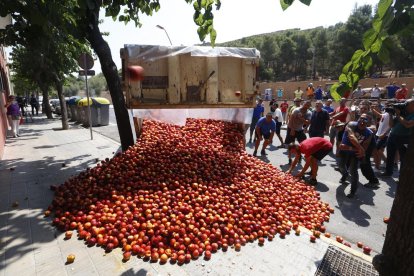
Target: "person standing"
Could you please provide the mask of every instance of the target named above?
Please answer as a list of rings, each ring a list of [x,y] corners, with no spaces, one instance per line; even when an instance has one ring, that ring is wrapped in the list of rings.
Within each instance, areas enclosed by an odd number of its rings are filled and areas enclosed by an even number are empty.
[[[258,121],[264,115],[264,111],[263,100],[259,98],[255,108],[253,109],[252,120],[250,126],[250,134],[249,143],[252,143],[252,138],[254,130],[255,132],[256,125]]]
[[[325,102],[324,106],[322,108],[328,112],[328,114],[332,114],[330,113],[334,112],[334,108],[330,105],[332,104],[332,99],[327,99]]]
[[[315,94],[315,99],[318,100],[322,100],[323,98],[323,93],[322,86],[320,85],[318,85],[316,90],[315,91],[314,96]]]
[[[396,91],[396,96],[394,97],[398,100],[403,100],[407,99],[408,93],[408,88],[407,90],[406,85],[404,82],[401,86],[401,88]]]
[[[346,196],[349,198],[353,198],[355,195],[358,188],[359,175],[358,174],[358,168],[360,160],[363,160],[365,156],[365,152],[369,145],[371,141],[373,134],[366,126],[368,119],[366,114],[362,114],[358,120],[348,123],[345,130],[340,146],[340,154],[339,169],[342,175],[342,176],[339,182],[341,183],[345,183],[349,175],[351,176],[351,188],[350,193]]]
[[[381,95],[381,90],[378,86],[378,84],[375,84],[371,91],[371,98],[375,99],[379,99]]]
[[[297,89],[297,90],[294,91],[294,95],[295,99],[302,99],[303,92],[300,88],[300,85]]]
[[[362,90],[362,86],[360,85],[358,85],[356,89],[355,89],[351,95],[352,100],[353,99],[357,99],[362,98],[365,94],[366,93]]]
[[[313,83],[309,83],[307,88],[306,89],[306,95],[308,100],[312,100],[314,98],[314,94],[315,90],[313,86]]]
[[[390,109],[386,108],[384,113],[375,108],[373,108],[373,113],[377,115],[376,116],[380,118],[379,121],[378,128],[376,134],[376,144],[374,154],[374,158],[375,168],[380,171],[380,166],[382,160],[386,162],[386,158],[384,152],[384,151],[386,147],[389,134],[390,130],[391,130],[390,123],[390,114],[389,112],[393,109]]]
[[[330,113],[332,123],[337,121],[338,120],[343,123],[345,124],[349,113],[349,109],[346,105],[346,100],[347,99],[343,98],[340,101],[339,105],[340,106],[335,109],[333,113]],[[337,135],[336,129],[332,124],[329,133],[330,141],[334,146]],[[336,141],[337,154],[338,156],[338,152],[339,140]]]
[[[276,123],[276,128],[275,132],[281,144],[281,145],[277,147],[282,148],[284,144],[281,135],[281,128],[283,121],[283,116],[280,108],[279,108],[277,103],[274,103],[273,108],[274,106],[273,118]]]
[[[302,169],[301,172],[296,175],[297,177],[302,178],[309,167],[311,167],[311,176],[308,182],[311,185],[316,185],[317,183],[318,161],[321,161],[332,149],[332,144],[327,140],[323,138],[317,137],[313,137],[303,141],[299,145],[295,144],[289,146],[288,150],[291,154],[295,154],[295,158],[293,162],[287,172],[287,173],[291,173],[298,163],[302,153],[305,155],[305,164]]]
[[[18,104],[13,95],[9,95],[7,102],[5,106],[7,109],[7,116],[12,132],[12,136],[15,138],[20,136],[19,127],[21,114],[20,112],[20,108]]]
[[[321,137],[323,138],[325,134],[328,134],[329,130],[329,126],[330,118],[328,112],[323,109],[322,110],[323,103],[322,105],[322,101],[318,100],[315,104],[315,109],[312,113],[310,121],[309,132],[309,137]]]
[[[407,149],[406,145],[408,145],[410,138],[411,133],[414,126],[414,100],[411,99],[407,101],[405,109],[406,116],[401,116],[401,110],[395,107],[395,116],[392,118],[390,118],[391,127],[391,131],[387,143],[387,150],[386,148],[387,156],[386,167],[385,171],[380,175],[383,177],[388,177],[392,176],[394,167],[394,162],[396,153],[398,150],[400,157],[401,167],[405,166],[404,165],[404,160]]]
[[[261,155],[265,155],[267,154],[265,150],[268,145],[272,142],[274,134],[276,130],[276,122],[272,119],[273,114],[271,113],[267,113],[265,117],[260,118],[256,125],[255,147],[253,154],[253,156],[257,156],[257,151],[259,147],[261,141],[264,139],[263,146],[262,145]]]
[[[279,88],[277,92],[278,101],[279,100],[283,97],[283,89],[281,88]]]
[[[38,115],[39,105],[38,101],[34,94],[32,94],[30,99],[31,111],[33,116],[34,114],[34,110],[36,110],[36,115]]]
[[[394,81],[391,83],[387,86],[386,85],[387,93],[387,98],[390,99],[394,99],[396,95],[396,91],[401,88],[398,86],[397,86],[395,81]]]
[[[280,108],[282,113],[283,120],[283,124],[286,124],[286,120],[287,112],[289,105],[287,101],[288,100],[284,100],[284,102],[280,104]]]

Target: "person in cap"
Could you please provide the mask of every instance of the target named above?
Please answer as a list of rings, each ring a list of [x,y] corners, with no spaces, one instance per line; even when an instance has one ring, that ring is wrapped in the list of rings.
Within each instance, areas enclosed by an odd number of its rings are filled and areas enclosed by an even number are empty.
[[[270,144],[273,139],[274,134],[276,130],[276,123],[273,119],[273,114],[270,112],[265,115],[267,116],[262,118],[257,122],[255,130],[256,131],[255,140],[255,148],[253,153],[253,157],[257,155],[257,151],[259,147],[261,141],[264,140],[261,152],[261,155],[265,155],[267,154],[265,150],[268,145]]]
[[[358,174],[358,168],[361,162],[365,162],[365,155],[373,137],[373,132],[367,128],[368,116],[364,113],[359,117],[358,121],[351,121],[346,127],[340,146],[339,145],[340,153],[339,168],[342,176],[339,182],[341,183],[345,183],[350,175],[351,189],[347,197],[352,198],[354,197],[358,188],[359,175]]]
[[[253,133],[255,130],[256,125],[259,119],[264,116],[264,110],[263,101],[262,99],[258,99],[257,102],[256,106],[255,106],[253,111],[252,118],[250,126],[250,136],[249,143],[252,143],[252,139]]]
[[[408,90],[405,83],[403,83],[401,88],[396,91],[396,96],[394,97],[398,100],[403,100],[407,99],[408,94]]]
[[[311,177],[307,182],[311,185],[316,185],[317,183],[318,161],[321,161],[332,149],[332,144],[326,139],[319,137],[313,137],[303,141],[299,144],[293,144],[289,145],[288,150],[291,154],[295,154],[295,158],[289,169],[288,168],[287,173],[291,173],[292,171],[298,164],[302,154],[304,154],[305,164],[300,172],[295,176],[302,178],[310,166],[311,168]]]

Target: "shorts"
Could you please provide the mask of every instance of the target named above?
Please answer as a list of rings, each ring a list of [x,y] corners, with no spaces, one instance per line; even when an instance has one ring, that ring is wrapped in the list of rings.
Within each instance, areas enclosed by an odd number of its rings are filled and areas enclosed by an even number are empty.
[[[261,133],[261,135],[264,139],[268,140],[270,138],[270,134],[272,133],[269,132],[267,133]],[[256,131],[256,135],[255,136],[257,140],[258,138],[257,132]]]
[[[330,127],[329,136],[330,140],[334,140],[337,136],[337,129],[333,126]]]
[[[287,133],[285,141],[285,144],[289,144],[294,142],[296,138],[299,143],[307,139],[305,134],[303,130],[299,131],[295,131],[295,135],[293,136],[290,135],[291,128],[287,128]]]
[[[311,154],[311,156],[320,161],[327,155],[328,155],[331,150],[325,149],[321,149],[315,152],[316,153]]]
[[[280,122],[276,122],[276,132],[275,130],[276,134],[280,134],[281,133],[281,129],[282,123]]]
[[[385,148],[387,145],[388,136],[386,136],[382,139],[379,139],[377,136],[376,143],[376,148],[377,150]]]

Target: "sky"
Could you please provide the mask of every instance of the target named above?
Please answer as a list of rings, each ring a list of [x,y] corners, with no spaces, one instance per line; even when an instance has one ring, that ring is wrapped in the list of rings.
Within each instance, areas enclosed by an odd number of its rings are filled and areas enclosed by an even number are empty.
[[[281,9],[279,0],[257,0],[253,1],[241,0],[223,0],[220,10],[214,12],[214,26],[217,31],[217,43],[230,41],[253,35],[268,33],[293,28],[307,29],[320,26],[327,27],[346,21],[357,3],[358,7],[368,3],[374,7],[380,0],[365,0],[361,1],[349,0],[313,0],[309,7],[296,0],[294,4],[285,11]],[[119,69],[121,63],[119,51],[125,44],[160,45],[171,45],[164,31],[155,26],[159,25],[164,27],[174,45],[182,45],[189,46],[201,43],[197,34],[197,28],[193,20],[193,7],[182,0],[160,0],[161,9],[152,16],[141,16],[142,27],[138,28],[132,23],[127,24],[115,22],[110,18],[104,18],[103,12],[100,17],[105,20],[100,27],[102,32],[109,32],[109,36],[105,37],[111,49],[114,60]],[[101,71],[98,60],[94,68],[97,72]]]

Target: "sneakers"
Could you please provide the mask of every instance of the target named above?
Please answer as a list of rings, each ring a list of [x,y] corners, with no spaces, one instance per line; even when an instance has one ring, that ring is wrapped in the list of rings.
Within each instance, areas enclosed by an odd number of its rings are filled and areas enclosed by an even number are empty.
[[[253,154],[253,156],[257,156],[257,151],[254,151]]]
[[[316,186],[318,182],[317,181],[316,179],[309,179],[307,182],[309,185]]]
[[[266,151],[264,149],[262,150],[261,151],[261,155],[267,155]]]

